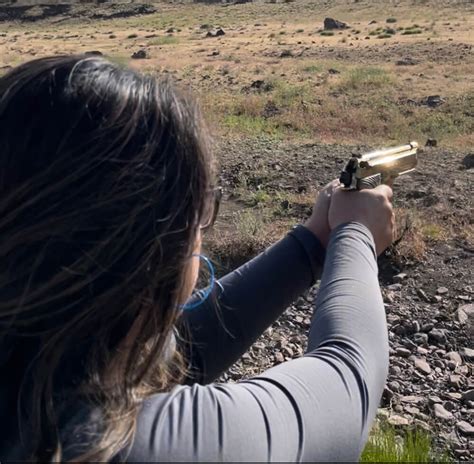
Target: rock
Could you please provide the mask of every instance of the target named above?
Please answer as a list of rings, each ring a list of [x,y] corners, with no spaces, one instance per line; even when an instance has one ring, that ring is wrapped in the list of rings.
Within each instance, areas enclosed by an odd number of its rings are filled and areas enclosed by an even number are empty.
[[[461,387],[462,379],[460,375],[454,375],[454,374],[449,376],[449,385],[456,388],[460,388]]]
[[[430,300],[428,296],[424,290],[419,288],[417,288],[416,291],[417,295],[423,300],[426,302],[430,302]]]
[[[280,52],[280,58],[284,58],[293,57],[293,52],[291,50],[287,49]]]
[[[428,401],[431,405],[439,403],[442,403],[442,400],[437,396],[429,396],[428,399]]]
[[[470,389],[462,394],[462,400],[463,402],[474,401],[474,389]]]
[[[406,279],[407,275],[406,273],[399,273],[393,277],[393,281],[396,282],[401,282],[401,281]]]
[[[470,362],[473,362],[474,360],[474,349],[466,348],[468,347],[464,347],[459,349],[459,352],[462,358]]]
[[[396,393],[400,392],[401,388],[401,386],[399,382],[395,381],[391,381],[390,383],[389,381],[387,385],[390,390]]]
[[[218,29],[214,29],[207,32],[206,37],[209,38],[213,38],[223,36],[225,35],[225,31],[221,28],[216,28]]]
[[[448,288],[444,287],[439,287],[437,290],[437,294],[441,295],[446,294],[449,292]]]
[[[343,29],[347,29],[349,26],[345,23],[328,17],[324,19],[324,29],[326,30]]]
[[[455,365],[461,365],[462,363],[462,359],[459,353],[454,351],[450,351],[452,352],[449,352],[443,357],[457,364]]]
[[[429,138],[426,140],[425,147],[437,147],[437,139]]]
[[[474,436],[474,426],[465,421],[459,421],[456,425],[460,433],[467,436],[472,437]]]
[[[466,169],[472,169],[470,168],[474,167],[474,153],[473,153],[466,155],[463,159],[462,163],[463,165]]]
[[[447,395],[449,398],[455,401],[460,401],[462,399],[462,395],[460,393],[454,392],[448,392]]]
[[[264,80],[259,79],[252,82],[248,88],[249,89],[251,90],[264,92],[268,92],[274,89],[274,85],[272,82],[268,82]]]
[[[400,401],[406,403],[415,404],[419,403],[423,401],[423,397],[414,395],[408,395],[400,398]]]
[[[399,59],[396,63],[397,66],[412,66],[417,64],[420,62],[410,57],[405,57],[400,60]]]
[[[433,95],[426,97],[426,99],[422,102],[426,105],[432,108],[438,107],[439,106],[444,103],[445,103],[445,100],[439,95]]]
[[[413,339],[415,343],[420,345],[424,345],[428,343],[428,334],[422,333],[415,333],[413,337]]]
[[[448,411],[440,404],[437,403],[433,406],[435,417],[442,420],[450,420],[454,417],[452,413]]]
[[[93,50],[95,51],[87,51],[86,50],[85,55],[92,56],[103,56],[103,53],[99,51]]]
[[[142,49],[138,51],[133,53],[131,57],[133,59],[146,59],[147,57],[147,52],[144,50]]]
[[[426,323],[422,325],[420,331],[426,333],[430,332],[434,327],[434,324],[432,323]]]
[[[474,324],[474,304],[467,304],[459,307],[456,312],[457,319],[460,323],[464,324],[469,322],[469,320],[472,320]]]
[[[391,291],[400,291],[402,288],[402,284],[398,283],[397,283],[386,286],[388,287],[386,288]]]
[[[451,401],[447,401],[443,403],[443,406],[447,411],[451,412],[456,409],[456,405]]]
[[[275,355],[275,362],[279,363],[283,363],[284,361],[284,355],[280,352],[276,352]]]
[[[446,336],[444,330],[440,329],[432,329],[429,333],[429,339],[437,343],[443,344],[446,343]]]
[[[431,369],[428,363],[423,359],[419,358],[415,358],[414,361],[415,368],[424,374],[427,375],[431,373]]]
[[[394,414],[387,419],[387,421],[390,425],[397,426],[406,426],[410,424],[410,421],[406,418],[402,416]]]
[[[389,373],[393,376],[397,376],[401,375],[402,371],[400,367],[398,366],[390,366],[389,369]]]
[[[411,351],[408,349],[401,347],[400,347],[396,349],[396,355],[404,358],[408,358],[411,354]]]

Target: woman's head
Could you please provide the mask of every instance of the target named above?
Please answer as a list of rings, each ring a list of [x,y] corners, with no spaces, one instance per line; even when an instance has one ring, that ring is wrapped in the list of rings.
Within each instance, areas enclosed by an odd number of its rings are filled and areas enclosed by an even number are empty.
[[[191,101],[178,93],[170,83],[135,73],[95,57],[68,56],[39,59],[18,67],[0,79],[0,339],[9,344],[10,356],[3,364],[14,361],[37,379],[32,393],[42,400],[34,403],[33,418],[36,424],[46,416],[53,431],[55,418],[48,401],[58,384],[70,381],[57,368],[66,365],[68,357],[76,355],[85,366],[77,380],[93,388],[103,402],[126,401],[125,413],[134,408],[132,398],[149,390],[164,388],[171,383],[175,370],[167,357],[170,333],[179,313],[179,307],[189,295],[194,277],[191,256],[199,245],[201,224],[207,220],[211,204],[211,161],[199,114]],[[43,429],[38,440],[56,442]],[[132,333],[133,343],[122,343]],[[117,366],[113,373],[108,366]]]

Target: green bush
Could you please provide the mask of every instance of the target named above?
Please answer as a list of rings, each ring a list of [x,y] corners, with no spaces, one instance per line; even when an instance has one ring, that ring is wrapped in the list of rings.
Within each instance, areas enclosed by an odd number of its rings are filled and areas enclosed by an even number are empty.
[[[422,32],[422,30],[418,29],[407,29],[401,33],[403,34],[401,35],[408,35],[421,34]]]
[[[320,35],[323,36],[333,36],[334,34],[334,32],[330,31],[324,31],[320,32]]]
[[[388,23],[396,23],[397,21],[397,19],[396,18],[390,17],[391,18],[387,18],[386,21]]]

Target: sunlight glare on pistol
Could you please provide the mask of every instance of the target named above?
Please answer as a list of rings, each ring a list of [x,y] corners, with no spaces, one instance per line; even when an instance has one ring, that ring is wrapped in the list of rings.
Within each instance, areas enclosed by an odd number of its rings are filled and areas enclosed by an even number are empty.
[[[360,155],[355,155],[349,160],[341,174],[340,181],[346,189],[353,190],[359,190],[369,188],[373,188],[381,184],[390,184],[397,177],[415,170],[417,163],[417,158],[418,142],[411,142],[410,144],[395,147],[382,149]]]

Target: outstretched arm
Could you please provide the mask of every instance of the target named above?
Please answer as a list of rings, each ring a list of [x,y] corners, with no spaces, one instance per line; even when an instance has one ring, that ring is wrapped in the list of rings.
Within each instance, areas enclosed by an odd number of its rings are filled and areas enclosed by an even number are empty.
[[[215,290],[209,299],[196,309],[184,312],[183,317],[183,325],[188,334],[183,337],[184,348],[190,361],[190,376],[188,383],[209,383],[215,379],[236,361],[263,332],[302,292],[306,290],[319,278],[324,260],[325,250],[313,233],[303,226],[298,226],[283,239],[252,260],[218,281]]]
[[[388,346],[384,309],[377,278],[375,246],[370,232],[361,224],[351,223],[339,226],[332,235],[310,332],[307,352],[304,357],[281,364],[252,379],[237,384],[180,386],[170,392],[156,395],[145,402],[138,420],[138,426],[128,459],[132,461],[287,461],[356,461],[365,442],[381,396],[388,366]]]

